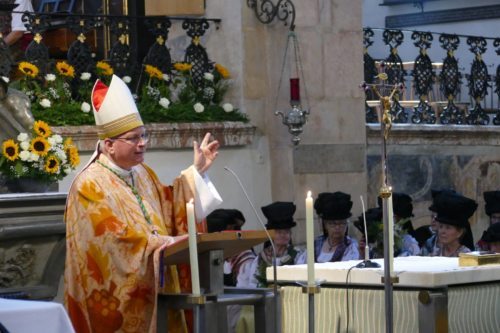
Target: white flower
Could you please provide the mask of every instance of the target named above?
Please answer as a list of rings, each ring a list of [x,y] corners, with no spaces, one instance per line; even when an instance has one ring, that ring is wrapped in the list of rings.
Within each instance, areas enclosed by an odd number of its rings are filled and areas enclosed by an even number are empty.
[[[65,174],[69,174],[71,173],[73,169],[69,166],[65,166],[63,169],[63,171]]]
[[[51,103],[49,99],[45,98],[43,98],[39,103],[42,107],[47,108],[51,107]]]
[[[30,146],[30,142],[28,141],[22,141],[21,143],[20,141],[20,146],[22,150],[26,151],[29,150]]]
[[[39,160],[39,155],[35,153],[31,153],[30,156],[29,161],[31,161],[35,162]]]
[[[204,72],[204,79],[208,81],[213,81],[214,77],[214,75],[210,73],[206,72],[205,74]]]
[[[170,79],[169,75],[167,74],[163,74],[162,76],[163,80],[168,82]]]
[[[28,161],[30,159],[31,155],[30,151],[24,150],[19,153],[20,160],[21,159],[23,161]]]
[[[17,137],[17,140],[21,142],[26,141],[30,138],[29,137],[28,134],[23,132],[24,133],[20,133]]]
[[[65,152],[61,150],[57,150],[55,154],[61,161],[64,164],[66,161],[66,156]]]
[[[55,81],[56,77],[55,74],[49,74],[51,73],[45,75],[45,80],[50,82],[51,81]]]
[[[81,110],[85,113],[86,113],[90,112],[91,108],[89,103],[85,102],[84,101],[81,105]]]
[[[3,76],[1,77],[2,79],[5,83],[9,83],[10,81],[11,80],[7,77]]]
[[[50,137],[51,138],[52,138],[56,144],[58,144],[63,142],[63,138],[58,134],[55,134]]]
[[[233,111],[234,109],[233,105],[230,103],[224,103],[222,106],[223,110],[228,113]]]
[[[91,78],[91,74],[88,72],[82,72],[80,78],[83,81],[87,81]]]
[[[166,109],[169,107],[170,103],[170,102],[167,98],[164,97],[160,98],[159,103],[159,104]]]
[[[204,107],[201,103],[197,102],[199,103],[194,104],[194,108],[195,112],[200,113],[202,113],[204,111]]]
[[[121,79],[127,84],[130,83],[132,80],[130,76],[125,76]]]

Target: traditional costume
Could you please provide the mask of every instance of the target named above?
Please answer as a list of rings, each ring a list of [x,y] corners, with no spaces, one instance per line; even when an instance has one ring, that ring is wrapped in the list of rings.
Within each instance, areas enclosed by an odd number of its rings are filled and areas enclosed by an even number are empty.
[[[323,248],[324,243],[329,241],[328,235],[323,224],[323,220],[346,220],[352,216],[351,209],[353,204],[350,195],[342,192],[336,192],[332,193],[324,192],[319,194],[317,199],[315,200],[314,207],[317,214],[321,219],[323,234],[315,239],[314,244],[315,262],[331,262],[353,260],[358,260],[360,256],[357,241],[346,234],[343,241],[335,247],[335,251],[330,251],[324,252]]]
[[[125,170],[116,165],[105,155],[100,153],[98,148],[87,165],[75,179],[68,194],[65,216],[67,245],[65,276],[65,303],[76,332],[156,332],[157,295],[162,283],[164,291],[175,292],[189,292],[190,286],[188,269],[171,266],[164,270],[160,265],[163,250],[168,251],[167,244],[173,241],[171,237],[187,233],[185,202],[194,197],[197,203],[196,216],[199,221],[222,200],[208,178],[203,178],[193,166],[183,171],[171,187],[162,185],[153,170],[143,163],[135,166],[130,170]],[[114,75],[108,88],[98,80],[93,90],[92,99],[99,138],[111,138],[143,125],[131,94],[125,83]],[[168,313],[169,332],[187,332],[183,311],[172,311]],[[206,225],[202,223],[198,226],[200,232],[206,231]]]
[[[273,251],[270,243],[266,242],[263,249],[253,261],[252,264],[240,271],[237,287],[267,287],[266,268],[272,266],[273,258]],[[261,208],[261,209],[267,220],[266,228],[269,230],[286,229],[290,229],[297,225],[293,218],[296,208],[295,204],[291,202],[276,202]],[[276,266],[302,264],[306,261],[305,251],[295,247],[290,243],[285,252],[281,255],[276,257]]]
[[[455,192],[447,191],[443,191],[435,197],[434,204],[437,214],[436,220],[441,224],[451,225],[464,230],[460,240],[460,246],[454,253],[448,254],[448,256],[457,257],[459,253],[467,253],[474,249],[473,237],[468,219],[472,216],[477,208],[477,203],[473,200]],[[432,256],[444,256],[444,246],[440,246],[436,251],[432,253]]]

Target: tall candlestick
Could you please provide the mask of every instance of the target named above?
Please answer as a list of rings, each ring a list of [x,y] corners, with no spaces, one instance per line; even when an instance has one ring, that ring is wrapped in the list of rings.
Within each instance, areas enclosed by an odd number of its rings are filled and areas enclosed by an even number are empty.
[[[190,262],[191,277],[192,287],[192,294],[196,296],[200,296],[201,294],[200,290],[199,273],[198,258],[196,229],[194,209],[193,202],[192,198],[186,205],[187,216],[188,226],[188,234]]]
[[[300,89],[299,78],[290,78],[290,98],[292,103],[300,101]]]
[[[314,261],[314,232],[313,209],[313,199],[311,196],[311,191],[307,191],[307,197],[305,201],[306,209],[306,234],[307,256],[307,262],[308,282],[308,286],[315,286]]]
[[[394,226],[393,205],[393,198],[391,193],[391,196],[387,199],[388,201],[388,213],[387,211],[388,217],[389,239],[389,256],[390,274],[392,278],[394,275]]]

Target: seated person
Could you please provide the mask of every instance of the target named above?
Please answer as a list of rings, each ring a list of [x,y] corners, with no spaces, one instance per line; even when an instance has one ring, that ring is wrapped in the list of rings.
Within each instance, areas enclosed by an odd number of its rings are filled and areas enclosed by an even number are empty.
[[[263,213],[267,220],[266,228],[269,230],[274,230],[273,240],[276,252],[276,265],[292,265],[305,263],[306,259],[305,252],[293,246],[291,242],[292,237],[292,233],[291,229],[296,226],[293,216],[297,207],[291,202],[275,202],[271,204],[261,208]],[[273,266],[273,250],[270,242],[266,242],[263,249],[254,260],[248,270],[240,271],[240,277],[237,284],[238,287],[267,287],[266,271],[267,267]]]
[[[400,229],[399,235],[401,238],[402,243],[400,248],[395,250],[394,256],[415,256],[420,254],[420,248],[414,236],[414,229],[410,218],[413,217],[413,210],[412,199],[408,194],[396,192],[392,194],[393,205],[394,227]],[[379,196],[378,202],[380,207],[382,207],[382,200]]]
[[[485,212],[489,217],[490,221],[489,226],[500,222],[500,191],[488,191],[483,193],[483,195],[485,202]],[[488,251],[488,247],[481,238],[478,242],[476,247],[480,250]]]
[[[485,245],[485,249],[484,250],[490,251],[496,253],[500,253],[500,223],[494,223],[496,224],[492,224],[485,232],[484,230],[481,240]]]
[[[208,232],[217,232],[227,230],[241,230],[241,228],[245,222],[245,219],[242,213],[236,209],[216,209],[206,217],[207,221],[207,226]],[[227,286],[232,287],[236,286],[240,276],[240,272],[247,271],[254,260],[256,256],[252,248],[242,252],[229,258],[224,261],[224,285]],[[227,307],[228,331],[229,333],[236,332],[236,326],[240,317],[242,305],[231,305]]]
[[[207,223],[207,228],[208,232],[218,232],[228,230],[241,230],[241,228],[245,222],[245,219],[242,213],[236,209],[216,209],[206,217]],[[236,286],[239,273],[242,268],[246,265],[251,264],[255,257],[256,256],[252,249],[244,251],[225,260],[224,265],[224,285],[229,286]]]
[[[315,262],[329,262],[353,260],[359,259],[358,243],[347,234],[348,228],[349,217],[352,216],[351,211],[353,203],[349,194],[338,192],[332,193],[322,192],[315,201],[314,206],[316,212],[321,219],[323,234],[315,239],[314,245],[315,251]]]
[[[440,245],[435,252],[430,255],[435,256],[458,257],[459,253],[467,253],[474,249],[474,244],[472,234],[468,220],[474,213],[477,207],[477,203],[473,200],[457,193],[447,192],[442,192],[435,197],[435,206],[437,214],[436,218],[439,223],[439,229],[438,234]]]
[[[383,221],[383,213],[381,207],[367,209],[364,215],[362,213],[358,218],[358,220],[354,222],[354,226],[363,234],[359,243],[359,247],[360,259],[365,259],[365,251],[366,239],[364,227],[364,218],[366,218],[367,231],[368,235],[368,240],[370,249],[369,258],[379,258],[383,257],[383,235],[380,231],[382,227]]]

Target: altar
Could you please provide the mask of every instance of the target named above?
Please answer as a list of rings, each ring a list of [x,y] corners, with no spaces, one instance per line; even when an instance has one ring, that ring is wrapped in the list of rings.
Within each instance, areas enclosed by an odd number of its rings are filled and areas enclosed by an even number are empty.
[[[394,332],[500,332],[500,265],[491,265],[472,267],[458,267],[458,258],[430,257],[403,257],[394,259],[394,271],[400,282],[394,285]],[[354,267],[360,260],[343,262],[315,264],[315,280],[323,281],[321,290],[315,299],[315,332],[320,333],[344,332],[369,333],[385,332],[384,297],[384,286],[381,279],[384,274],[383,267],[383,259],[375,259],[382,267],[360,269]],[[307,280],[307,265],[302,265],[277,267],[277,281],[281,285],[282,309],[282,332],[306,332],[308,325],[308,297],[295,282]],[[267,269],[267,277],[270,282],[273,278],[272,269]]]

